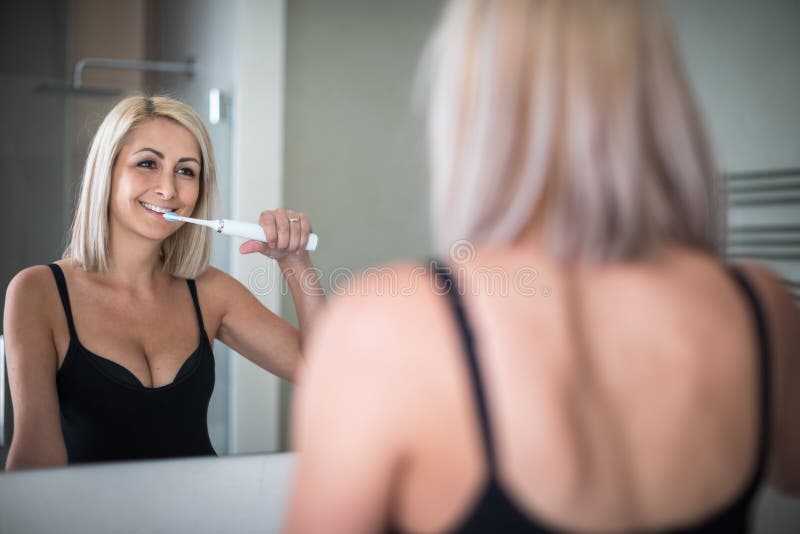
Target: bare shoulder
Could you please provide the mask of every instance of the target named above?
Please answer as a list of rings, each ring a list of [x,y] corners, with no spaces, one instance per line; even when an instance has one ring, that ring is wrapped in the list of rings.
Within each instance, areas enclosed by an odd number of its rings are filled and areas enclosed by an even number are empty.
[[[54,326],[66,320],[53,274],[47,266],[41,265],[27,268],[19,272],[10,282],[7,287],[3,320],[3,328],[10,353],[35,353],[37,358],[44,358],[50,355],[50,349],[54,350],[53,341]]]
[[[354,277],[346,290],[331,290],[332,296],[322,311],[309,338],[306,351],[308,364],[299,377],[300,391],[298,413],[309,436],[326,423],[317,419],[323,414],[338,413],[336,433],[347,427],[352,438],[368,444],[379,437],[384,451],[390,456],[406,447],[415,430],[416,419],[409,415],[418,411],[422,391],[433,389],[427,386],[439,373],[429,368],[437,361],[426,356],[437,349],[435,336],[436,322],[427,303],[431,292],[422,287],[417,274],[421,271],[415,265],[395,264],[366,270]],[[382,282],[373,275],[381,272]]]
[[[14,276],[9,284],[9,288],[13,287],[18,288],[23,288],[26,290],[35,290],[47,283],[53,284],[54,277],[49,267],[45,265],[36,265],[23,269]]]
[[[305,352],[308,362],[300,377],[294,409],[292,429],[294,444],[302,450],[296,470],[296,482],[290,521],[294,530],[320,531],[330,526],[330,511],[356,507],[370,512],[375,522],[360,531],[377,531],[399,469],[408,460],[413,438],[419,431],[419,419],[413,416],[415,404],[422,395],[416,394],[429,373],[415,363],[426,359],[416,348],[427,343],[423,336],[414,334],[419,327],[428,325],[432,321],[424,321],[426,292],[416,285],[419,271],[416,265],[394,264],[367,268],[332,285],[327,302],[311,333]],[[348,480],[349,484],[319,484],[321,480],[329,481]],[[340,531],[354,530],[340,524]]]
[[[221,328],[225,327],[227,318],[236,317],[243,318],[254,317],[263,307],[251,290],[238,280],[229,274],[217,268],[209,266],[195,279],[199,301],[209,326],[215,329],[217,324]],[[214,330],[215,337],[224,334],[219,330]]]
[[[427,300],[431,295],[432,280],[429,266],[423,263],[405,262],[365,268],[356,275],[354,288],[357,294],[365,296],[364,302],[372,306],[414,306]]]
[[[331,289],[332,297],[323,311],[311,339],[309,360],[324,373],[342,373],[355,372],[375,380],[377,374],[390,381],[402,371],[413,371],[414,363],[420,353],[416,348],[428,339],[433,322],[435,298],[431,290],[428,272],[422,264],[399,263],[364,269],[342,285]]]
[[[236,280],[232,276],[217,268],[209,265],[200,275],[195,278],[196,283],[199,285],[217,286],[226,284]]]
[[[424,268],[413,264],[393,264],[365,269],[343,283],[331,289],[331,299],[322,314],[318,331],[326,342],[316,345],[322,359],[326,358],[327,346],[348,346],[349,358],[360,358],[359,354],[370,353],[385,361],[396,349],[397,345],[394,341],[404,339],[406,334],[424,322],[427,307],[426,302],[431,298],[428,283],[424,278]]]
[[[6,289],[6,306],[24,306],[29,311],[39,309],[43,311],[52,307],[52,302],[57,293],[54,277],[50,268],[45,265],[38,265],[24,269],[15,275],[9,283]]]
[[[226,300],[237,295],[244,293],[249,293],[243,284],[229,274],[213,266],[208,266],[195,280],[199,292],[205,296],[204,302],[208,299],[219,300]]]
[[[355,274],[350,280],[331,290],[332,300],[326,311],[324,320],[336,324],[338,333],[349,336],[351,342],[362,344],[369,347],[377,343],[385,347],[385,341],[404,334],[404,330],[416,328],[429,317],[429,306],[433,303],[434,299],[429,271],[423,264],[397,263],[381,266],[368,267]]]

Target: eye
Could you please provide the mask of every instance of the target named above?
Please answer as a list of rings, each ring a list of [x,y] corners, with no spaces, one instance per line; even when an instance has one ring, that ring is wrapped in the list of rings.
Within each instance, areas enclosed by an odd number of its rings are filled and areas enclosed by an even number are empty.
[[[152,160],[144,160],[138,163],[137,162],[137,167],[145,168],[148,169],[152,169],[156,168],[156,162]]]
[[[177,170],[177,174],[182,174],[188,177],[193,177],[196,175],[195,174],[194,170],[188,167],[182,167]]]

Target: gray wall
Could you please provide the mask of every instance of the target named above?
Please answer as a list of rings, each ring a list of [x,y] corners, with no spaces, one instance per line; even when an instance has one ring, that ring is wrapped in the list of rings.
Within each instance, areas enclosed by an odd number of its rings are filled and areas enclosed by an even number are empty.
[[[415,257],[429,252],[422,114],[411,110],[412,85],[422,49],[438,14],[441,2],[429,0],[336,0],[290,0],[287,8],[287,56],[285,194],[286,204],[311,213],[313,225],[324,241],[315,259],[325,271],[341,266],[358,267],[404,256]]]
[[[330,276],[342,268],[354,269],[398,258],[422,258],[431,252],[428,223],[423,114],[412,109],[412,88],[423,47],[441,9],[441,0],[290,0],[287,7],[286,109],[285,114],[285,205],[309,214],[315,231],[320,235],[321,246],[314,256],[315,264],[324,271],[323,286],[328,290]],[[284,298],[284,315],[292,321],[294,312],[290,297]],[[285,428],[291,388],[284,384],[284,424]]]
[[[800,166],[800,30],[800,3],[796,0],[669,0],[665,3],[674,16],[686,63],[709,127],[721,168],[727,172]]]

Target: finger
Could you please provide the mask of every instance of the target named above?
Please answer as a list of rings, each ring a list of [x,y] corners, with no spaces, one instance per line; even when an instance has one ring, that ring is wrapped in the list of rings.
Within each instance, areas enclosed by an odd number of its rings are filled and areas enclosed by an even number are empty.
[[[284,209],[277,209],[275,212],[275,222],[277,229],[277,241],[276,248],[282,251],[286,250],[289,244],[290,231],[288,218]]]
[[[300,222],[301,236],[300,243],[298,249],[298,253],[305,251],[307,245],[310,232],[310,223],[306,215],[301,213],[299,214]]]
[[[302,235],[302,232],[298,213],[290,210],[286,212],[288,217],[290,235],[288,248],[289,252],[296,252],[299,247]]]
[[[249,254],[257,252],[263,253],[267,253],[269,251],[269,247],[264,243],[259,241],[253,240],[248,240],[240,245],[239,250],[240,254]]]
[[[268,245],[273,248],[277,242],[278,238],[278,231],[275,219],[275,212],[268,210],[263,212],[262,212],[259,218],[259,224],[264,231],[266,240]]]

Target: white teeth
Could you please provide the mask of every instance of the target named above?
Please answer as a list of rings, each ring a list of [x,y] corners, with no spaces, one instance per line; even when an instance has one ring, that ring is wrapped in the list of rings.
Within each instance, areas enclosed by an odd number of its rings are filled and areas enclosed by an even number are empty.
[[[152,211],[154,211],[160,213],[166,213],[174,211],[174,209],[172,208],[166,208],[158,206],[141,201],[140,200],[140,204],[146,208]]]

